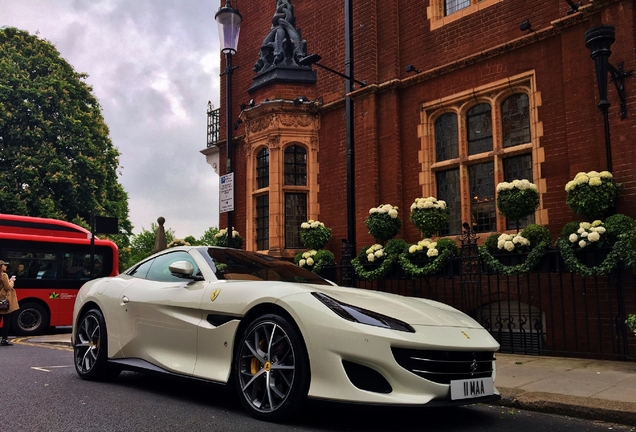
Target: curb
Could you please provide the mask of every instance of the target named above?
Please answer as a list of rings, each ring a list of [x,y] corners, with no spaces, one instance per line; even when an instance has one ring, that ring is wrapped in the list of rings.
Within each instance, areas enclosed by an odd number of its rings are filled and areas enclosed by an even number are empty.
[[[636,402],[612,401],[595,398],[540,392],[529,392],[518,389],[497,387],[501,395],[501,399],[495,404],[503,406],[527,410],[593,420],[599,420],[610,423],[615,423],[628,426],[636,426]]]

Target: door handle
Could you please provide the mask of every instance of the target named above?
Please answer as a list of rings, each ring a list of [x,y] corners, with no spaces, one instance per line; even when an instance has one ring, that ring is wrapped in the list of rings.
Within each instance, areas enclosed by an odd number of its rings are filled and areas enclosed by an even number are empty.
[[[124,296],[123,295],[122,302],[125,304],[127,304],[129,301],[128,297]]]

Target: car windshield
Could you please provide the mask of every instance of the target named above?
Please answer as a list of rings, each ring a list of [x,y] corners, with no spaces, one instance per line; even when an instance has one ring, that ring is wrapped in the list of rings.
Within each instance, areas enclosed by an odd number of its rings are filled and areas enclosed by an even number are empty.
[[[331,285],[328,281],[307,270],[301,268],[289,262],[261,254],[235,249],[213,248],[201,248],[200,252],[211,265],[218,279],[225,280],[277,281]]]

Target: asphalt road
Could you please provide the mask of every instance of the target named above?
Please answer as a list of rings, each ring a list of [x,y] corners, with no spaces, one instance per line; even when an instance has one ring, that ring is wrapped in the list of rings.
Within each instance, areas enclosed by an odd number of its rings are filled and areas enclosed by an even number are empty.
[[[392,432],[398,430],[402,432],[419,431],[435,432],[474,431],[502,432],[573,431],[636,431],[627,427],[487,405],[449,409],[400,409],[374,408],[322,403],[311,403],[297,420],[283,425],[262,422],[249,417],[232,392],[211,386],[160,379],[135,373],[123,373],[115,382],[97,383],[80,380],[74,372],[71,349],[44,345],[17,344],[12,347],[0,347],[0,377],[2,388],[0,429],[4,432],[23,431],[210,431],[247,431],[270,432],[303,431]]]

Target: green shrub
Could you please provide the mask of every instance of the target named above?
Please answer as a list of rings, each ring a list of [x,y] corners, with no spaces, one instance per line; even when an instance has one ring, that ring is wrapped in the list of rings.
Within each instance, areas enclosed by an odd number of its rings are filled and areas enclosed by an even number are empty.
[[[440,254],[446,250],[450,250],[451,251],[451,255],[458,255],[459,253],[459,249],[456,242],[454,240],[446,238],[442,238],[437,240],[437,248]]]
[[[571,234],[576,233],[580,227],[580,222],[578,221],[571,221],[566,224],[563,228],[560,235],[560,238],[567,240]]]
[[[526,179],[521,180],[515,180],[511,182],[502,182],[497,185],[497,207],[509,221],[514,221],[534,213],[538,207],[540,202],[539,194],[536,185],[530,182]]]
[[[566,204],[575,212],[591,222],[598,219],[603,219],[613,213],[620,191],[620,184],[614,182],[612,174],[606,171],[599,173],[595,171],[591,171],[587,173],[579,172],[573,180],[567,183],[565,187],[566,193]]]
[[[497,245],[498,245],[498,241],[500,234],[498,233],[494,233],[490,235],[489,235],[484,243],[484,245],[489,253],[491,254],[495,254],[500,252]]]
[[[322,250],[318,250],[316,255],[315,256],[315,261],[322,263],[324,265],[329,265],[334,263],[335,261],[335,257],[334,255],[331,251],[323,249]]]
[[[331,229],[325,227],[323,223],[318,221],[310,220],[301,224],[301,230],[300,235],[301,241],[305,247],[311,250],[318,250],[324,248],[330,239],[331,237]]]
[[[626,215],[622,214],[616,214],[609,217],[604,221],[604,225],[607,231],[608,239],[611,244],[615,243],[618,238],[618,236],[625,233],[629,233],[632,229],[636,227],[636,221],[632,218]]]
[[[384,248],[385,254],[389,256],[396,256],[401,254],[407,250],[409,246],[405,240],[401,239],[392,239],[387,242]]]
[[[545,242],[549,247],[551,244],[551,238],[549,230],[545,226],[537,224],[531,224],[525,227],[521,233],[521,235],[530,241],[530,247],[533,248],[537,246],[542,242]]]
[[[378,207],[370,209],[368,218],[365,221],[370,234],[380,243],[390,240],[398,233],[402,225],[402,222],[398,215],[398,208],[389,204],[385,204]]]

